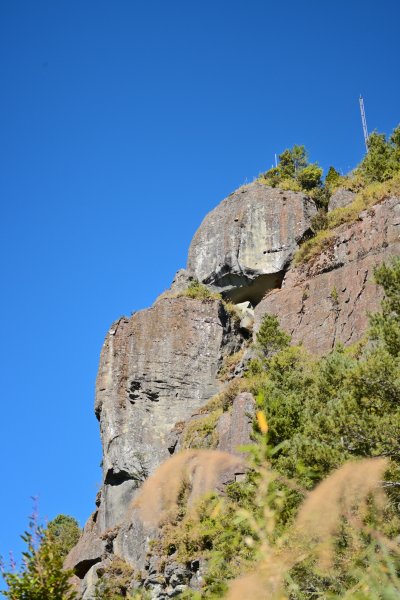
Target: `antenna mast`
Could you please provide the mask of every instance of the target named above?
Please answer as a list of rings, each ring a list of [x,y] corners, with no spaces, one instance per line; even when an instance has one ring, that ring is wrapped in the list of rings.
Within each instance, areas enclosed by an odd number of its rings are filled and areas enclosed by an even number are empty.
[[[368,142],[369,136],[367,126],[366,116],[365,114],[364,101],[361,95],[360,94],[359,100],[361,116],[363,131],[365,144],[367,153],[368,153]]]

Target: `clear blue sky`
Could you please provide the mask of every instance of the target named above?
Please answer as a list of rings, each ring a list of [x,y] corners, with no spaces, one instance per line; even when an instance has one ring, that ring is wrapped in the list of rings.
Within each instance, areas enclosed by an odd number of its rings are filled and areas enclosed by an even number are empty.
[[[168,286],[176,270],[185,265],[188,243],[204,215],[230,192],[272,165],[274,154],[295,143],[306,144],[312,160],[347,171],[363,157],[363,141],[358,105],[358,94],[364,94],[369,128],[389,132],[400,120],[399,35],[400,7],[398,0],[305,1],[217,0],[108,0],[0,0],[0,97],[1,297],[1,392],[0,453],[2,464],[0,504],[0,554],[20,549],[19,537],[31,508],[30,495],[39,495],[41,516],[51,518],[60,512],[75,515],[82,524],[93,509],[100,473],[101,448],[93,407],[94,383],[102,340],[113,319],[147,306]]]

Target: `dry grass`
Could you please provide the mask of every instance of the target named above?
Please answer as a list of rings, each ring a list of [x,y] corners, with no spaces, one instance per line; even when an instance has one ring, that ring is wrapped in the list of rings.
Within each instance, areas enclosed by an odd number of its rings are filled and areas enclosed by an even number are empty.
[[[150,478],[145,481],[138,496],[131,507],[138,510],[142,519],[146,524],[156,527],[164,521],[168,521],[179,509],[179,505],[182,499],[190,506],[211,491],[215,490],[221,478],[228,472],[243,471],[243,461],[227,453],[208,450],[187,450],[180,453],[163,463]]]
[[[352,529],[353,538],[359,541],[362,533],[370,532],[364,524],[368,511],[370,499],[374,498],[374,504],[382,509],[385,502],[385,497],[381,485],[384,473],[388,466],[387,459],[366,459],[359,461],[346,463],[320,484],[307,497],[302,506],[289,536],[279,539],[272,545],[270,540],[273,533],[273,513],[266,507],[262,524],[255,521],[253,517],[249,515],[249,522],[257,538],[261,540],[262,559],[253,573],[232,582],[226,600],[241,600],[248,597],[254,600],[282,600],[287,598],[284,589],[285,576],[292,567],[310,557],[317,558],[320,572],[327,574],[332,567],[338,537],[343,523],[347,523]],[[264,480],[271,481],[271,475],[266,472]]]
[[[321,483],[317,487],[308,497],[303,504],[296,520],[296,535],[306,547],[313,546],[316,550],[321,570],[326,572],[332,565],[334,554],[334,545],[336,537],[339,533],[343,520],[351,524],[361,526],[363,519],[367,515],[369,498],[373,495],[375,503],[382,506],[385,500],[385,496],[380,486],[384,473],[388,466],[388,461],[384,459],[367,459],[360,461],[347,463]]]
[[[280,600],[287,600],[287,596],[282,594],[282,574],[277,570],[275,564],[274,569],[275,573],[268,573],[259,571],[257,574],[248,574],[234,581],[229,590],[226,600],[272,600],[276,598]]]
[[[273,180],[263,176],[264,175],[260,175],[256,180],[257,182],[265,185],[271,187],[278,188],[285,191],[290,191],[299,192],[303,191],[299,183],[295,180],[291,178],[285,178],[281,180],[275,184]]]
[[[197,281],[192,281],[186,289],[176,294],[175,297],[186,297],[192,299],[198,299],[204,301],[208,301],[221,300],[221,294],[216,292],[212,292],[207,286]]]
[[[308,262],[320,255],[323,252],[334,246],[336,238],[333,231],[327,230],[320,230],[316,236],[308,240],[301,245],[294,256],[294,263],[297,264]]]
[[[233,322],[239,325],[242,318],[242,314],[238,308],[233,302],[225,300],[222,300],[223,304],[224,307],[226,311],[230,316]]]

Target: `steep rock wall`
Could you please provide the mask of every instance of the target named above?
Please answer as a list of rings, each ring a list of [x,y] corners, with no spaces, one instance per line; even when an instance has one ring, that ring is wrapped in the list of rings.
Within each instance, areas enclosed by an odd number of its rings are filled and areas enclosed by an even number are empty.
[[[269,313],[277,315],[282,328],[291,334],[294,343],[302,343],[311,352],[319,355],[328,353],[336,343],[350,344],[359,340],[365,333],[368,323],[368,312],[375,312],[379,307],[382,294],[373,279],[374,267],[393,256],[400,254],[400,198],[389,198],[384,201],[363,212],[355,223],[342,225],[335,230],[331,246],[312,261],[288,269],[281,289],[269,292],[255,309],[255,331],[258,329],[263,315]]]
[[[197,300],[180,297],[162,299],[149,309],[138,312],[130,318],[123,317],[114,323],[107,335],[102,349],[96,388],[95,412],[99,420],[103,451],[103,484],[97,502],[97,509],[88,521],[82,537],[67,559],[67,567],[74,568],[78,576],[84,577],[91,567],[105,558],[111,549],[107,533],[123,522],[130,504],[142,482],[175,450],[168,442],[168,435],[174,424],[189,418],[192,413],[218,392],[219,386],[217,375],[225,353],[229,354],[239,349],[243,342],[236,325],[220,300]]]

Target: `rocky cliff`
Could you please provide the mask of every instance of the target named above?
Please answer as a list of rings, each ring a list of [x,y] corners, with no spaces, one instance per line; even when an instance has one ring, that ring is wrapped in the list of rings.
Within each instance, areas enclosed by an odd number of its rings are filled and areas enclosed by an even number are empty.
[[[389,198],[361,213],[357,221],[351,224],[344,224],[337,228],[329,246],[315,260],[299,265],[293,265],[287,270],[280,289],[272,290],[258,305],[255,310],[255,325],[257,329],[264,313],[276,314],[282,327],[292,335],[293,342],[302,344],[314,354],[325,354],[337,343],[350,344],[360,339],[367,328],[368,312],[374,312],[379,308],[381,293],[373,279],[374,267],[393,256],[400,254],[400,206],[398,197]]]
[[[158,299],[152,307],[115,322],[108,333],[101,353],[96,393],[95,413],[99,420],[103,449],[103,484],[96,501],[96,509],[86,525],[80,541],[67,557],[66,566],[75,569],[78,588],[85,600],[92,600],[98,575],[117,556],[132,568],[132,586],[143,585],[152,591],[152,598],[172,598],[187,585],[198,586],[202,565],[180,565],[171,560],[161,570],[156,552],[149,543],[157,537],[157,527],[146,521],[134,501],[149,475],[169,458],[182,456],[182,435],[196,419],[206,419],[204,405],[224,389],[227,380],[241,374],[241,367],[227,377],[220,376],[233,354],[248,352],[253,309],[256,331],[265,313],[277,314],[282,327],[315,354],[327,353],[337,341],[349,344],[361,338],[366,328],[367,313],[377,308],[380,297],[372,278],[373,267],[392,255],[400,254],[400,201],[397,197],[388,198],[361,214],[356,222],[340,226],[334,233],[331,245],[307,264],[294,264],[293,259],[298,246],[311,232],[311,220],[316,211],[313,201],[302,193],[273,189],[256,182],[236,191],[205,217],[190,246],[187,269],[179,272],[169,291]],[[230,412],[222,412],[214,422],[204,421],[214,437],[214,446],[232,458],[215,463],[214,485],[223,493],[224,485],[241,477],[245,470],[237,447],[250,441],[254,403],[252,395],[238,391]],[[208,286],[212,293],[203,299],[190,298],[183,290],[196,280]],[[184,459],[193,481],[202,474],[201,456],[195,453]],[[238,305],[236,309],[217,297],[215,291]]]

